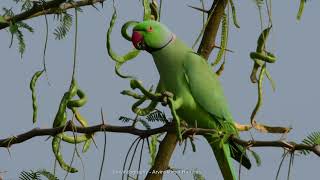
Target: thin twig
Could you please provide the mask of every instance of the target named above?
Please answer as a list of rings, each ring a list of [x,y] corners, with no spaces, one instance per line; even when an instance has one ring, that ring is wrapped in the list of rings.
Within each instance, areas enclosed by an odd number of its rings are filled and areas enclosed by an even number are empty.
[[[73,125],[75,124],[70,121],[66,124],[67,125],[62,127],[41,129],[37,128],[21,134],[14,136],[16,138],[9,137],[4,139],[0,139],[0,147],[8,148],[15,144],[18,144],[38,136],[54,136],[60,133],[65,132],[71,132],[73,131],[77,133],[92,134],[98,132],[107,132],[124,133],[139,136],[138,138],[145,138],[157,134],[166,132],[175,133],[175,128],[173,124],[168,124],[157,128],[145,130],[140,129],[130,126],[116,126],[104,124],[97,125],[85,127]],[[290,149],[295,151],[306,150],[311,151],[320,157],[320,145],[315,145],[311,146],[304,144],[300,144],[290,141],[286,141],[280,140],[272,141],[244,140],[240,139],[235,136],[230,136],[229,140],[246,147],[248,146],[253,147],[276,147]],[[213,129],[195,128],[184,128],[185,135],[204,135],[210,133],[217,133],[217,131]]]
[[[74,2],[66,3],[65,1],[67,0],[54,0],[41,4],[43,5],[39,5],[36,3],[34,3],[33,7],[30,9],[26,11],[20,13],[12,17],[8,16],[3,17],[8,22],[6,23],[0,23],[0,30],[10,26],[10,22],[18,22],[22,21],[36,17],[44,15],[55,14],[65,11],[69,9],[72,9],[85,6],[93,5],[97,3],[102,3],[106,0],[81,0]]]
[[[143,139],[140,138],[136,144],[136,145],[133,152],[130,163],[128,168],[127,179],[129,179],[130,173],[129,173],[131,169],[132,164],[137,150],[138,146],[140,143],[140,141]]]
[[[123,166],[122,173],[123,171],[122,176],[122,180],[124,180],[124,175],[125,167],[127,160],[128,157],[130,152],[131,152],[131,150],[134,145],[140,138],[136,138],[131,145],[128,151],[127,150],[127,154],[126,154]]]
[[[103,168],[105,159],[106,151],[106,131],[104,131],[104,142],[103,155],[100,169],[99,176],[99,180],[101,180]],[[101,116],[102,124],[105,124],[103,112],[102,107],[101,109]]]
[[[283,153],[285,154],[282,155],[282,159],[281,160],[277,171],[276,178],[274,179],[278,180],[278,179],[282,165],[286,156],[287,156],[288,152],[289,151]]]
[[[140,171],[142,159],[143,151],[145,140],[144,138],[143,140],[140,151],[140,155],[138,167],[138,172],[137,170],[138,174],[137,172],[137,178],[136,179],[138,180],[139,178],[139,176],[140,172],[139,174]]]

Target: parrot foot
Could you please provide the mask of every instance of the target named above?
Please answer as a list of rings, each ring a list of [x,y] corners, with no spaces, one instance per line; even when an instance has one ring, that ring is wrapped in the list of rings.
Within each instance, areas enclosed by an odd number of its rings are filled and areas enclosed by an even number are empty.
[[[165,92],[161,93],[161,100],[162,98],[161,104],[164,106],[168,105],[168,99],[171,98],[173,99],[174,96],[173,93],[172,93],[168,91],[163,91]]]
[[[152,87],[148,92],[148,90],[142,86],[142,82],[134,79],[133,78],[130,82],[130,87],[133,89],[139,89],[143,94],[145,96],[150,99],[154,101],[158,101],[158,102],[162,100],[159,98],[163,97],[160,95],[162,94],[156,93],[149,92],[152,91]]]
[[[167,100],[168,100],[168,104],[170,108],[173,119],[174,124],[176,129],[176,133],[179,141],[182,141],[182,137],[180,123],[181,122],[179,117],[176,112],[176,111],[180,106],[179,102],[174,100],[172,97],[168,97]]]

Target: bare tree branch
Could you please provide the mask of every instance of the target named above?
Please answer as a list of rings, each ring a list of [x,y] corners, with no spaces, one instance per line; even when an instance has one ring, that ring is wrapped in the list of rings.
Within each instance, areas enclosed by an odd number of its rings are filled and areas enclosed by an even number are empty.
[[[70,121],[66,124],[65,128],[64,126],[55,128],[48,128],[44,129],[36,128],[22,134],[3,139],[0,139],[0,147],[9,147],[15,144],[21,143],[28,140],[38,136],[54,136],[60,133],[65,132],[75,132],[79,133],[92,134],[96,132],[106,131],[109,132],[126,133],[136,135],[142,137],[147,137],[156,134],[168,131],[169,131],[174,127],[169,126],[165,126],[158,128],[157,128],[150,130],[141,130],[136,128],[132,126],[116,126],[103,124],[86,127],[76,126]]]
[[[65,11],[69,9],[74,8],[91,5],[93,5],[97,3],[102,3],[106,0],[83,0],[77,1],[70,3],[65,3],[65,0],[52,0],[52,1],[41,3],[34,3],[32,8],[31,9],[16,15],[12,17],[8,16],[4,17],[7,22],[8,23],[0,23],[0,30],[10,26],[10,22],[18,22],[22,21],[36,17],[47,14],[57,14],[57,13]]]
[[[104,132],[125,133],[134,135],[139,136],[142,138],[146,138],[152,135],[167,132],[166,138],[169,139],[161,142],[166,142],[166,145],[174,144],[174,147],[177,142],[174,125],[170,123],[160,127],[146,130],[138,129],[132,126],[118,126],[103,124],[96,125],[87,127],[77,126],[70,120],[66,125],[66,127],[48,128],[42,128],[44,129],[36,128],[21,134],[3,139],[0,139],[0,147],[11,147],[12,145],[21,143],[33,138],[41,136],[54,136],[60,133],[65,132],[72,132],[88,134],[93,134],[97,132]],[[306,150],[314,152],[316,155],[320,156],[320,145],[309,146],[305,144],[301,144],[291,141],[278,140],[274,141],[262,141],[250,140],[248,141],[240,139],[235,136],[230,136],[230,140],[240,145],[247,147],[277,147],[284,148],[288,149],[292,151],[301,150]],[[184,128],[184,137],[192,135],[204,135],[210,133],[217,133],[217,131],[213,129],[193,128]],[[163,157],[160,161],[170,160],[172,152],[167,151],[166,155],[160,155],[158,152],[157,158]],[[163,166],[164,170],[167,170],[168,166]],[[167,146],[160,145],[160,147],[166,148]],[[175,150],[173,148],[171,151]]]
[[[213,13],[212,14],[208,19],[208,23],[204,31],[203,37],[199,47],[198,50],[198,54],[200,54],[203,58],[208,59],[212,51],[215,46],[215,41],[216,37],[225,8],[228,2],[228,0],[215,0],[212,5],[208,13],[209,14]]]
[[[308,146],[310,145],[302,144],[298,144],[294,142],[290,141],[279,140],[277,141],[258,141],[252,140],[246,141],[233,136],[232,135],[231,140],[234,142],[241,145],[248,147],[279,147],[287,149],[291,151],[292,152],[298,150],[306,150],[314,152],[316,155],[320,156],[320,145]]]

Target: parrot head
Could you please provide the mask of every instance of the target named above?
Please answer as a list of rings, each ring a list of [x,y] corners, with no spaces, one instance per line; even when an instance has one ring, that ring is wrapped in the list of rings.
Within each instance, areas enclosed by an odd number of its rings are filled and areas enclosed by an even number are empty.
[[[159,50],[163,48],[167,45],[174,39],[174,35],[169,30],[166,26],[156,21],[150,20],[146,21],[144,21],[139,23],[135,26],[134,26],[131,40],[135,48],[141,50],[145,50],[149,52],[151,52]]]

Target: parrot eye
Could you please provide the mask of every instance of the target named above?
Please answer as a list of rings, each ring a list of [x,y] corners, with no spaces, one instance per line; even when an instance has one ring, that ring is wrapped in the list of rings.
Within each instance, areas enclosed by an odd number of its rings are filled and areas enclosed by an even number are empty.
[[[147,30],[147,32],[152,32],[153,30],[152,26],[149,26]]]

